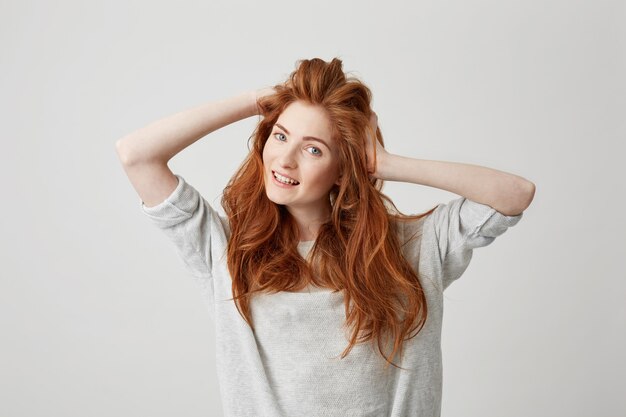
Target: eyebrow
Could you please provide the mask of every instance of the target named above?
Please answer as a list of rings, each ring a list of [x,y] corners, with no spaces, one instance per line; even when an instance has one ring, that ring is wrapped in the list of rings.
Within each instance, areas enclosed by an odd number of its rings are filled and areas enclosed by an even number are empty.
[[[301,139],[305,140],[309,140],[321,142],[323,144],[329,149],[331,149],[329,145],[323,140],[312,136],[305,136]],[[278,123],[275,123],[275,125],[284,131],[288,134],[290,134],[290,133],[285,127]]]

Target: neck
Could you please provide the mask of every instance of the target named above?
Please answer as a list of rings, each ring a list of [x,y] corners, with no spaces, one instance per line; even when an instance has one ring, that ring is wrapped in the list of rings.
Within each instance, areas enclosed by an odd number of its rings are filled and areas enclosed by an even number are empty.
[[[324,208],[321,210],[309,210],[290,207],[286,207],[296,222],[300,233],[299,238],[300,241],[308,241],[315,240],[318,234],[320,226],[328,221],[331,211],[330,206]]]

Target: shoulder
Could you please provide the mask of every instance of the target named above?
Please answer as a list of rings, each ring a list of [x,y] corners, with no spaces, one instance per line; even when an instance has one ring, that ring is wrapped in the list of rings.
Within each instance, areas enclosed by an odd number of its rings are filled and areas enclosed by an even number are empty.
[[[432,221],[431,217],[432,213],[425,214],[418,218],[412,216],[394,217],[392,223],[392,227],[396,234],[400,248],[405,258],[410,261],[418,259],[425,233],[427,233],[428,228],[427,224]]]

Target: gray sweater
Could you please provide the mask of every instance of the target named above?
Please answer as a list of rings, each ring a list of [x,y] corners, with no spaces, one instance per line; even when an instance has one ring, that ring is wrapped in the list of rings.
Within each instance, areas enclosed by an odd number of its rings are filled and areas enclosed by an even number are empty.
[[[173,243],[185,268],[200,286],[215,326],[216,365],[224,413],[227,417],[356,416],[435,417],[441,414],[442,377],[441,338],[443,311],[443,291],[467,269],[474,248],[486,246],[520,220],[523,215],[507,216],[488,206],[461,197],[440,205],[430,215],[401,227],[398,231],[401,243],[416,235],[403,249],[403,254],[418,272],[428,302],[428,319],[419,334],[405,343],[402,358],[394,358],[393,362],[407,370],[384,368],[386,362],[370,343],[357,344],[344,360],[338,357],[348,344],[344,329],[345,313],[342,293],[312,287],[302,292],[264,294],[251,298],[251,312],[255,326],[254,333],[240,315],[232,301],[231,282],[225,256],[229,233],[228,220],[213,209],[195,188],[178,175],[178,187],[160,204],[148,208],[141,202],[142,210]],[[299,243],[299,251],[305,258],[313,241]]]

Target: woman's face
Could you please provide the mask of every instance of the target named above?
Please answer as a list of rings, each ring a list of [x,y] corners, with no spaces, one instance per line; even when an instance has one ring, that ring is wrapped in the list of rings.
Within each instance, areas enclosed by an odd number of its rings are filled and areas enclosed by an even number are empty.
[[[332,127],[329,119],[322,107],[300,101],[296,101],[287,106],[277,120],[263,150],[263,160],[265,172],[265,188],[268,198],[276,204],[286,205],[288,208],[308,214],[318,213],[322,215],[327,212],[330,206],[329,193],[333,185],[339,183],[339,158],[337,148],[331,137]],[[283,176],[276,179],[275,174]]]

